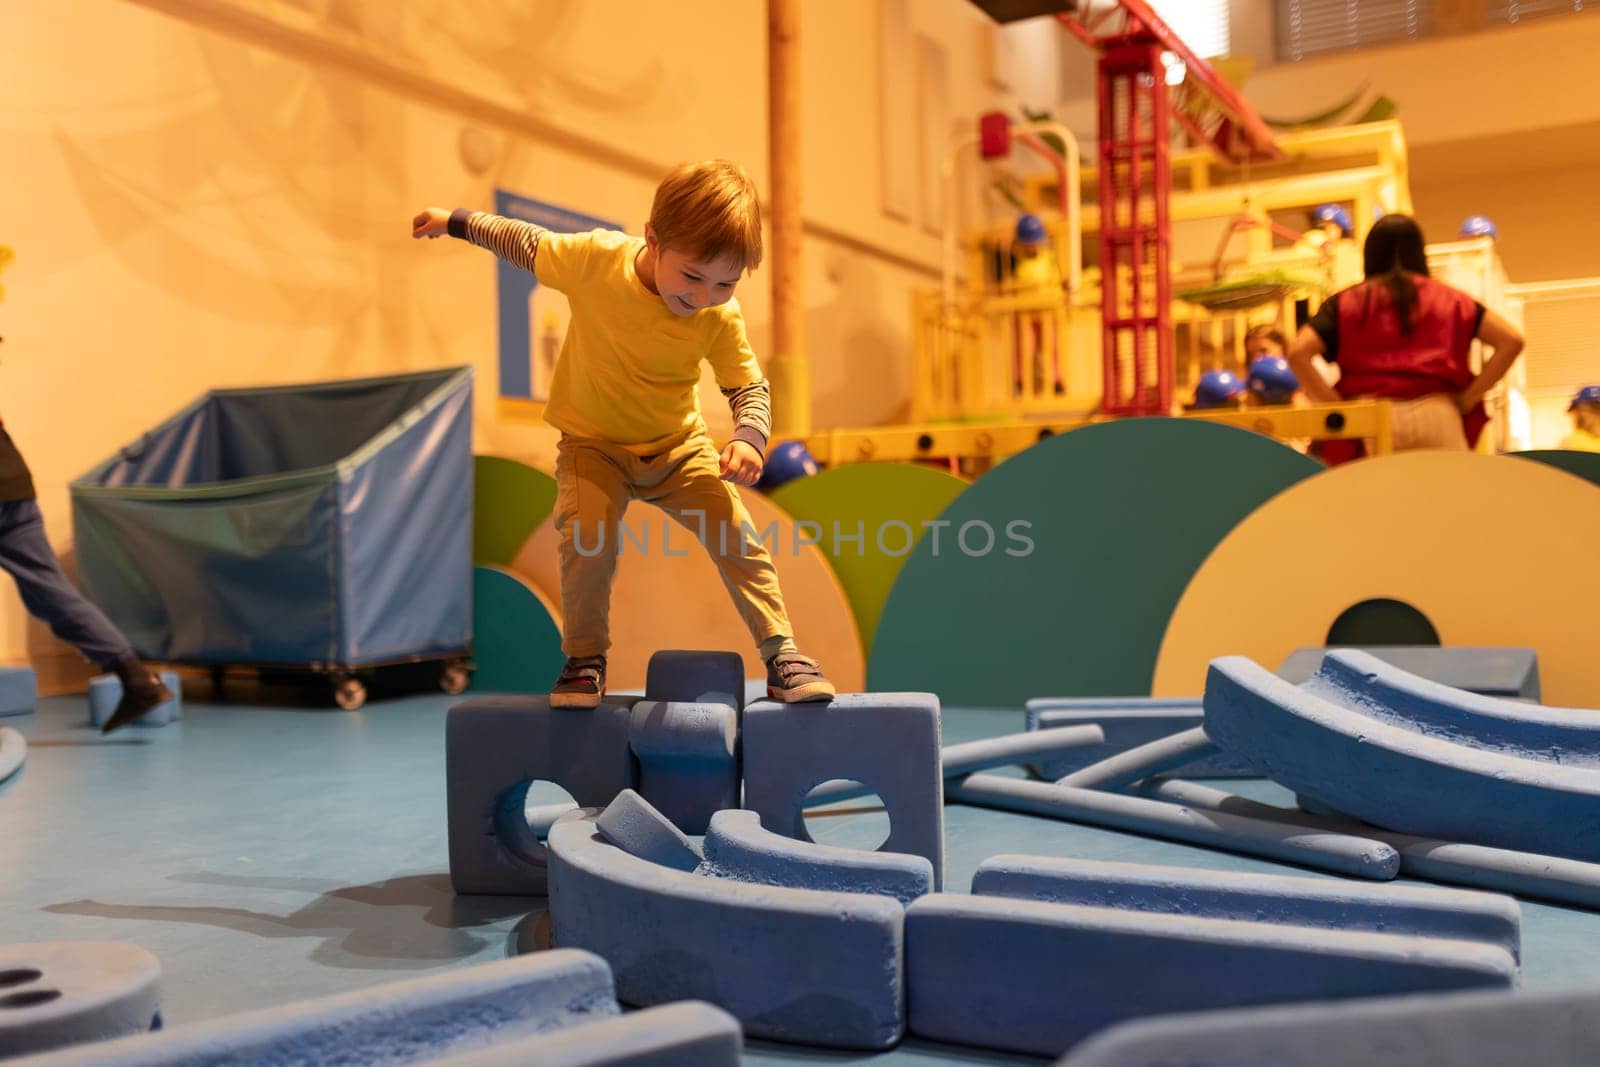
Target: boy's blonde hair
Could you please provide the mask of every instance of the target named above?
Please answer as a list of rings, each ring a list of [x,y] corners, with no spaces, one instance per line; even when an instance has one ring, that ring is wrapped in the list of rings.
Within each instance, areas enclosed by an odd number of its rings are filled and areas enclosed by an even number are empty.
[[[683,253],[704,263],[730,256],[739,261],[744,269],[755,270],[763,256],[761,217],[756,186],[740,165],[728,160],[712,160],[680,164],[663,179],[654,196],[649,222],[660,245]]]

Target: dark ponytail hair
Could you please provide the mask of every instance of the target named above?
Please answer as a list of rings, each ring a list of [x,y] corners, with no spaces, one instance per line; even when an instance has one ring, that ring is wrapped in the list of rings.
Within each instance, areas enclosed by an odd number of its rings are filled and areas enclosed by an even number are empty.
[[[1390,290],[1402,334],[1409,334],[1413,326],[1413,314],[1416,298],[1416,287],[1411,274],[1429,275],[1422,232],[1414,219],[1406,215],[1390,214],[1379,220],[1368,233],[1364,246],[1364,272],[1367,282],[1381,282]],[[1370,291],[1366,311],[1370,312]]]

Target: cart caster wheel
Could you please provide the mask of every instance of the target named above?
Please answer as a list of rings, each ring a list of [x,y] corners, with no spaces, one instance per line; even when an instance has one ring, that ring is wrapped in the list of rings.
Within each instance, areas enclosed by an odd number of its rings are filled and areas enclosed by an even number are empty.
[[[223,696],[226,676],[226,668],[214,665],[210,670],[210,681],[213,699],[219,699]]]
[[[459,695],[465,691],[470,681],[470,672],[468,667],[461,663],[449,663],[442,669],[439,681],[440,688],[445,693],[452,696]]]
[[[334,697],[339,707],[345,710],[357,710],[365,704],[367,697],[367,688],[359,678],[348,677],[336,680],[334,687]]]

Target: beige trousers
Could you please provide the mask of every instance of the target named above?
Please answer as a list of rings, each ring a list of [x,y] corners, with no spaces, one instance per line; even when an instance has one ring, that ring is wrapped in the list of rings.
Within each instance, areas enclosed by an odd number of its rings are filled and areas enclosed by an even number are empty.
[[[1394,401],[1392,411],[1393,448],[1397,451],[1424,449],[1444,449],[1465,451],[1469,448],[1465,435],[1462,416],[1453,398],[1443,394],[1433,394],[1409,401]]]
[[[558,445],[556,468],[557,494],[554,517],[558,529],[561,595],[564,617],[563,651],[568,657],[604,654],[610,646],[609,603],[619,548],[646,555],[665,553],[669,549],[667,524],[635,521],[625,530],[620,522],[630,500],[639,499],[656,505],[692,535],[672,538],[671,554],[681,554],[691,542],[698,539],[712,558],[735,605],[756,643],[778,636],[793,636],[772,559],[734,486],[720,477],[719,452],[704,431],[694,431],[677,441],[665,443],[659,453],[643,455],[607,441],[563,435]],[[667,612],[667,604],[652,609]]]

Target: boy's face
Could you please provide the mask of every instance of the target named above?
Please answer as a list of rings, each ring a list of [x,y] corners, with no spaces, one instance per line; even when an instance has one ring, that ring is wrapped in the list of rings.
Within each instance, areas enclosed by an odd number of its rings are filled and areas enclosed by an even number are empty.
[[[1274,339],[1258,335],[1257,336],[1247,337],[1245,342],[1246,358],[1252,360],[1264,355],[1280,356],[1284,355],[1282,347]]]
[[[743,273],[743,264],[730,255],[711,261],[703,261],[674,249],[663,247],[652,240],[652,250],[655,254],[655,278],[656,288],[663,301],[674,314],[687,317],[705,308],[725,304],[734,294],[735,288]]]

